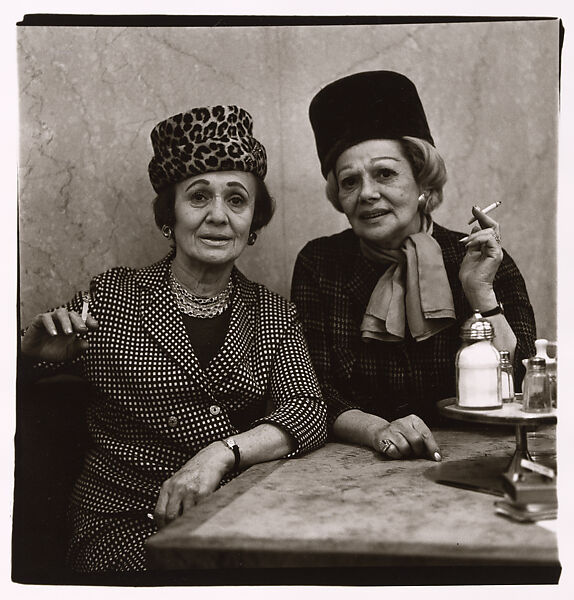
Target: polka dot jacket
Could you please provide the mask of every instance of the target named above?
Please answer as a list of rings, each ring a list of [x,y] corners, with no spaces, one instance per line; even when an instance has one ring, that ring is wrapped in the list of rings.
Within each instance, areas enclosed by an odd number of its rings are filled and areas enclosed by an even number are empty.
[[[81,375],[93,385],[95,397],[88,407],[87,416],[92,445],[72,496],[72,512],[75,516],[76,542],[83,534],[77,527],[86,527],[86,515],[92,516],[91,529],[105,530],[102,523],[96,528],[94,519],[112,515],[141,516],[153,511],[161,484],[202,448],[214,441],[264,423],[274,424],[289,432],[298,443],[290,458],[323,445],[326,437],[326,410],[294,307],[282,297],[247,279],[235,267],[232,274],[234,282],[230,325],[222,347],[204,371],[200,367],[168,283],[170,255],[160,261],[140,271],[120,266],[95,277],[91,284],[90,313],[98,320],[99,328],[88,333],[90,348],[71,365],[40,363],[33,368],[40,375],[64,369]],[[68,305],[69,309],[81,312],[82,294],[78,293]],[[85,561],[78,570],[96,570],[105,566],[86,566]],[[124,531],[120,547],[126,545]]]

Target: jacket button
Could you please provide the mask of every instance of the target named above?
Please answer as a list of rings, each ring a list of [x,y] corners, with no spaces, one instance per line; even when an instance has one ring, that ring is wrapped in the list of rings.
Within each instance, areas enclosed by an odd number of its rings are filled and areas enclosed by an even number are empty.
[[[220,407],[216,405],[212,405],[209,409],[211,414],[213,415],[217,415],[220,414],[221,410],[221,408]]]
[[[178,422],[178,418],[175,416],[170,416],[168,419],[168,426],[172,428],[177,426]]]

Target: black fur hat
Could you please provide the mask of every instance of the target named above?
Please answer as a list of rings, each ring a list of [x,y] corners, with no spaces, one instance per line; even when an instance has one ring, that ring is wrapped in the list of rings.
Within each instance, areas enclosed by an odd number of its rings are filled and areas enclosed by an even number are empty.
[[[351,146],[370,139],[397,139],[403,136],[417,137],[434,144],[423,108],[415,86],[408,78],[397,72],[380,70],[354,74],[338,80],[329,84],[316,94],[310,105],[309,116],[315,136],[317,150],[321,165],[321,170],[325,178],[334,166],[339,155]]]

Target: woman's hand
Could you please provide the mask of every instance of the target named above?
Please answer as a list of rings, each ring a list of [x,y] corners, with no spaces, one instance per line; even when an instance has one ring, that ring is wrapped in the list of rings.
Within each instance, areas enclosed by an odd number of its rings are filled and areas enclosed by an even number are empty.
[[[70,361],[89,349],[89,344],[87,340],[79,337],[79,335],[98,328],[98,322],[89,314],[85,323],[79,314],[74,311],[69,311],[63,307],[51,312],[40,314],[33,319],[22,338],[21,349],[24,355],[37,360],[53,362]]]
[[[480,211],[479,207],[473,207],[472,211],[479,224],[473,228],[471,234],[463,239],[467,250],[459,271],[459,277],[466,297],[472,308],[486,310],[494,307],[497,303],[493,288],[493,281],[503,257],[500,241],[500,235],[498,223]]]
[[[371,444],[373,448],[389,458],[398,459],[417,457],[427,457],[439,462],[442,458],[439,447],[430,430],[421,418],[415,415],[411,415],[392,421],[385,426],[377,428],[373,433]]]
[[[232,467],[234,463],[234,455],[219,440],[202,449],[178,471],[162,484],[154,512],[154,518],[159,528],[163,527],[181,515],[193,508],[199,501],[213,492],[217,487],[224,476]]]

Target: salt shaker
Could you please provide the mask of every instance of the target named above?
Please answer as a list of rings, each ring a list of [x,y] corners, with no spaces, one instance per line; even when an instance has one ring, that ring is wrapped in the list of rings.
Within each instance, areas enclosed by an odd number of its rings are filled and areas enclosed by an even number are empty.
[[[549,384],[546,371],[546,362],[544,358],[539,356],[528,359],[527,365],[527,369],[524,380],[523,393],[523,403],[522,407],[525,412],[542,412],[549,411],[552,405],[551,400]]]
[[[494,337],[494,329],[490,321],[482,317],[479,311],[475,311],[474,315],[463,324],[460,335],[463,342],[456,356],[457,404],[460,408],[477,409],[493,409],[502,407],[502,399],[500,377],[500,356],[492,341]]]
[[[515,401],[514,383],[513,366],[510,360],[510,352],[501,349],[500,354],[500,367],[501,387],[502,399],[503,403],[509,403]]]

